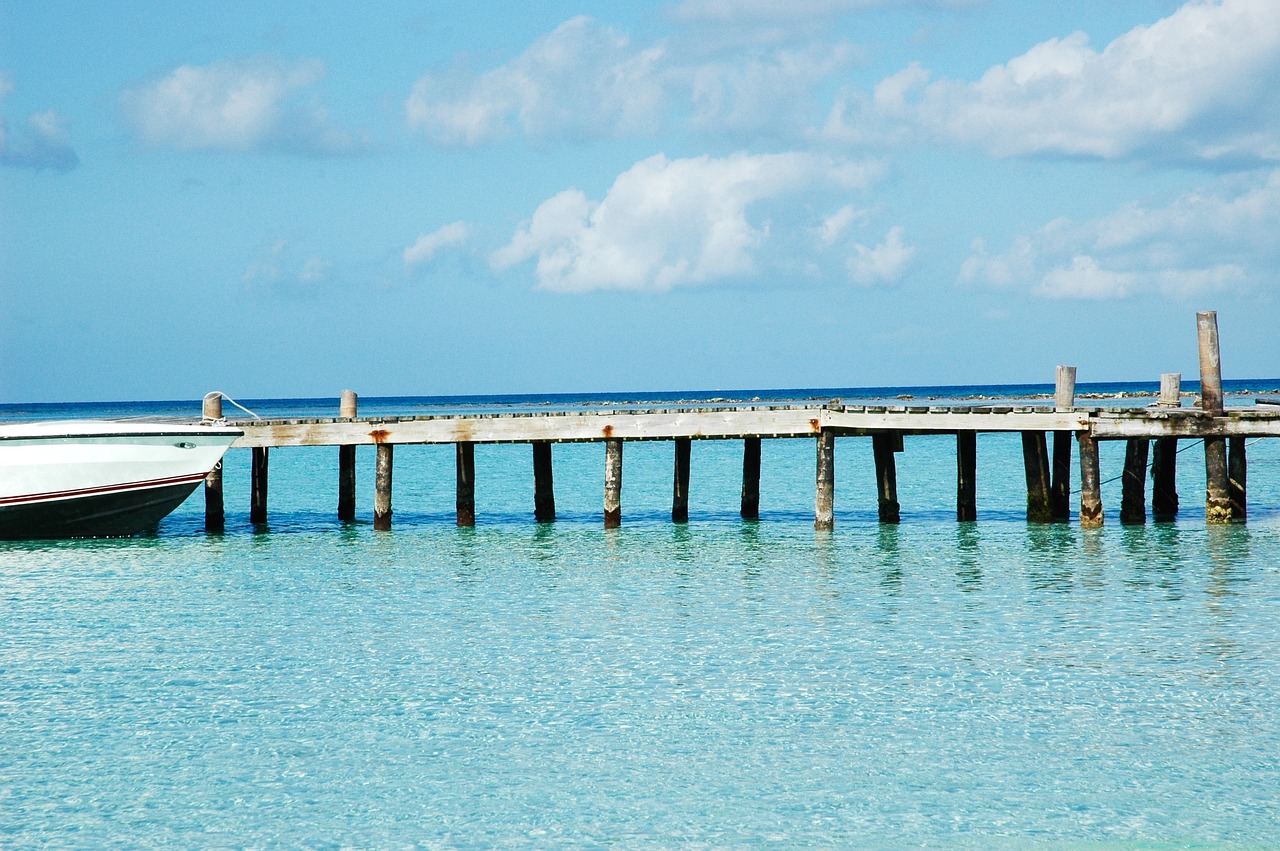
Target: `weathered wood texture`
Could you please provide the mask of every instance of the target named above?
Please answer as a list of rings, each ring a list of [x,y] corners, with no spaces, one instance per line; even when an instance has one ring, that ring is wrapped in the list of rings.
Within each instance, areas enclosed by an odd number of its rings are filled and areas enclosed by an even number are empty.
[[[376,452],[375,471],[374,528],[380,531],[390,530],[392,521],[392,499],[394,447],[390,444],[378,444]]]
[[[689,487],[691,440],[687,438],[677,438],[674,442],[674,462],[672,507],[671,518],[674,523],[687,523],[689,515]]]
[[[1161,375],[1161,385],[1158,400],[1158,404],[1164,407],[1181,407],[1181,373],[1166,373]]]
[[[835,433],[823,430],[817,437],[816,444],[817,449],[816,460],[815,530],[832,530],[834,525],[835,463],[834,459]]]
[[[218,462],[206,477],[204,484],[205,510],[205,530],[211,532],[222,532],[225,528],[225,515],[223,485],[222,463]],[[217,393],[210,393],[204,397],[202,408],[202,417],[210,422],[222,419],[222,396]]]
[[[872,436],[873,452],[876,473],[879,521],[883,523],[896,524],[900,522],[900,505],[897,498],[897,489],[895,452],[901,449],[901,435],[892,433],[880,433]]]
[[[1050,474],[1045,433],[1025,431],[1021,434],[1024,459],[1024,465],[1027,493],[1027,521],[1035,523],[1051,522],[1053,518],[1051,506],[1050,484]]]
[[[1122,497],[1120,515],[1120,523],[1126,525],[1141,525],[1146,523],[1146,504],[1145,493],[1149,440],[1141,438],[1132,438],[1127,441],[1125,461],[1122,476]]]
[[[267,523],[268,482],[269,464],[268,447],[255,447],[252,452],[251,461],[251,493],[250,522],[255,525]]]
[[[1216,312],[1197,312],[1201,391],[1200,409],[1203,413],[1216,416],[1223,412],[1224,404],[1221,382],[1221,366]],[[1205,437],[1204,444],[1206,472],[1206,522],[1211,524],[1229,522],[1232,514],[1229,493],[1226,438],[1215,434]]]
[[[757,437],[748,437],[743,440],[743,465],[740,515],[743,519],[754,520],[759,519],[761,459],[761,439]]]
[[[339,450],[339,477],[338,518],[345,523],[355,521],[356,509],[356,447],[352,445],[340,445]],[[353,419],[358,416],[358,395],[352,390],[342,390],[340,400],[340,418]]]
[[[1064,522],[1070,519],[1070,498],[1073,433],[1068,431],[1054,431],[1053,436],[1053,444],[1051,483],[1051,516],[1054,521]]]
[[[1081,472],[1081,486],[1079,516],[1079,521],[1082,528],[1096,528],[1103,526],[1104,518],[1100,486],[1100,468],[1097,441],[1087,432],[1082,432],[1077,435]]]
[[[618,438],[612,438],[605,441],[605,483],[604,506],[604,528],[615,528],[621,525],[621,498],[623,479],[623,440]]]
[[[459,442],[455,448],[456,492],[455,506],[456,510],[456,525],[460,527],[471,527],[475,525],[475,477],[474,444],[467,442]]]
[[[1178,448],[1177,438],[1161,438],[1154,441],[1152,464],[1152,518],[1157,522],[1165,522],[1172,521],[1178,513],[1179,501],[1176,484],[1176,472]]]
[[[534,477],[535,521],[542,523],[555,521],[556,515],[553,480],[552,447],[549,442],[541,441],[532,443]]]
[[[976,499],[976,433],[971,431],[957,432],[957,520],[963,523],[977,520]]]
[[[1228,495],[1232,520],[1243,521],[1247,518],[1247,506],[1246,502],[1247,482],[1246,439],[1241,437],[1230,437],[1228,441]]]
[[[1055,407],[1060,409],[1073,407],[1075,403],[1075,391],[1077,371],[1075,366],[1058,365],[1056,369],[1055,388]]]

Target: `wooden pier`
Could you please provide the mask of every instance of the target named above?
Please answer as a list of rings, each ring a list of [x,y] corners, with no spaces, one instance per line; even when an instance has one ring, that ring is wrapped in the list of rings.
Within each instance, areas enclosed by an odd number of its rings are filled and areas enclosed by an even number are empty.
[[[622,523],[623,447],[630,441],[671,441],[674,447],[672,521],[688,521],[690,447],[693,440],[740,440],[743,444],[742,518],[758,518],[761,439],[810,439],[815,443],[815,528],[831,529],[834,522],[836,437],[869,437],[872,441],[880,522],[899,523],[895,456],[905,448],[904,438],[920,435],[956,436],[956,517],[963,522],[976,520],[976,434],[1013,431],[1021,434],[1027,489],[1027,519],[1031,522],[1063,522],[1070,516],[1072,442],[1077,446],[1080,485],[1078,515],[1081,526],[1095,527],[1103,524],[1098,442],[1126,440],[1120,521],[1126,524],[1147,522],[1146,486],[1150,456],[1153,518],[1170,521],[1179,509],[1174,475],[1178,440],[1204,440],[1206,470],[1206,520],[1214,524],[1246,519],[1246,438],[1280,437],[1280,407],[1224,408],[1221,389],[1216,314],[1198,313],[1202,395],[1193,408],[1181,407],[1180,376],[1163,375],[1159,402],[1145,408],[1104,408],[1075,406],[1075,367],[1058,367],[1054,406],[945,406],[763,405],[632,410],[360,417],[355,394],[344,390],[337,418],[232,419],[245,433],[232,447],[251,448],[251,522],[266,521],[269,449],[287,446],[338,446],[337,518],[350,522],[355,516],[355,446],[376,446],[374,527],[389,530],[392,516],[393,448],[401,444],[454,444],[456,455],[456,519],[459,526],[475,525],[474,445],[530,443],[535,483],[532,515],[539,523],[555,520],[551,449],[556,443],[601,442],[605,444],[603,523],[608,528]],[[206,484],[206,526],[216,530],[224,525],[221,472],[216,470]],[[212,393],[205,401],[205,417],[221,419],[221,397]]]

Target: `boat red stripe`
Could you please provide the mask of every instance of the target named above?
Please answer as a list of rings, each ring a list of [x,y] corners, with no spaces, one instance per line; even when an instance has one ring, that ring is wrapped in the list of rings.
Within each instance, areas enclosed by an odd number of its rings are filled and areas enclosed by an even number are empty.
[[[99,486],[94,487],[34,494],[28,494],[5,497],[0,497],[0,505],[9,505],[85,497],[104,494],[147,489],[201,481],[205,479],[207,473],[196,473],[180,476]]]

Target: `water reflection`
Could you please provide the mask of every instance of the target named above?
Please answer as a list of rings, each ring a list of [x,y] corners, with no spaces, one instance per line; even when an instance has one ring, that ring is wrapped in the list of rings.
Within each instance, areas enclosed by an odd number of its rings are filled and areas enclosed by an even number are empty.
[[[876,548],[882,572],[879,584],[890,595],[896,596],[902,594],[903,576],[903,566],[899,550],[901,530],[897,524],[880,524],[877,531]]]
[[[956,572],[959,590],[966,593],[980,590],[982,585],[982,563],[980,553],[978,523],[971,521],[956,523]]]
[[[1034,589],[1066,592],[1072,589],[1075,564],[1078,550],[1077,530],[1068,523],[1037,524],[1027,523],[1026,528],[1026,544],[1028,552],[1028,576]]]

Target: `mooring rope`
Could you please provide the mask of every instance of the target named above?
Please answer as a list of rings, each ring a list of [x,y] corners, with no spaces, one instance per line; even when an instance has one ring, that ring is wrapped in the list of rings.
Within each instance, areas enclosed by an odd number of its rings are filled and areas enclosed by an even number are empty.
[[[256,420],[262,420],[260,416],[239,403],[234,399],[224,392],[220,391],[211,391],[204,396],[205,400],[214,397],[220,397],[251,416]],[[213,421],[212,418],[204,417],[202,419]]]

